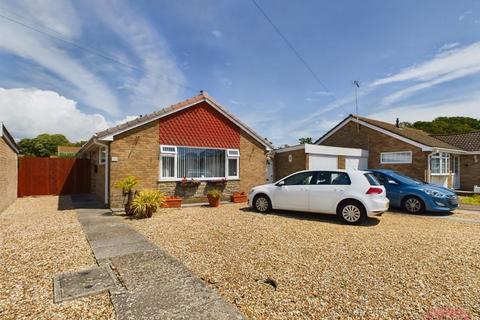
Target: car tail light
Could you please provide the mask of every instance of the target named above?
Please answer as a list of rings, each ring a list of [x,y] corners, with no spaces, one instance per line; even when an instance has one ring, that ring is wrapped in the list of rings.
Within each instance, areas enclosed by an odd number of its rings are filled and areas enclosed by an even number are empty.
[[[370,187],[366,193],[367,194],[381,194],[383,193],[383,189],[378,187]]]

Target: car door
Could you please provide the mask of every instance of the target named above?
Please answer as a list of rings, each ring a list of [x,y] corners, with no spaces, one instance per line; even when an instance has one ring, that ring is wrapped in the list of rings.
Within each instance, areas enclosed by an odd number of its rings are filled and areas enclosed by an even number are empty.
[[[291,176],[281,181],[281,183],[277,183],[277,186],[274,192],[273,203],[273,208],[278,209],[302,211],[308,211],[308,201],[310,184],[313,180],[315,173],[313,170],[308,172],[301,172]]]
[[[318,171],[315,179],[309,189],[310,196],[309,197],[309,211],[323,213],[336,213],[336,206],[343,197],[344,193],[351,183],[350,179],[347,173],[343,172],[327,171]]]
[[[380,183],[380,184],[384,186],[386,190],[386,195],[389,200],[391,205],[397,207],[401,206],[402,191],[401,190],[400,185],[397,181],[390,177],[382,173],[375,172],[374,174],[377,179]]]

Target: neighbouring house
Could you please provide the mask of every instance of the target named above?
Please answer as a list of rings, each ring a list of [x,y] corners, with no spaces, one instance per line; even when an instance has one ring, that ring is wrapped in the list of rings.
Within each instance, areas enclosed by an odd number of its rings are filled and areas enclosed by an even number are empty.
[[[140,179],[139,189],[146,188],[157,188],[166,194],[182,197],[185,202],[203,200],[211,187],[221,187],[225,195],[238,191],[247,191],[253,186],[266,183],[266,165],[272,146],[269,141],[260,136],[212,98],[204,91],[200,95],[147,115],[95,134],[80,150],[77,157],[91,159],[91,191],[103,200],[105,204],[113,208],[121,207],[123,199],[122,192],[113,187],[116,182],[125,176],[134,175]]]
[[[17,197],[17,182],[18,176],[17,167],[17,163],[19,148],[11,134],[7,130],[3,123],[0,123],[0,196],[0,212],[7,208],[10,204],[14,202]]]
[[[82,147],[70,146],[58,146],[57,149],[57,157],[75,157],[77,153],[81,148]]]
[[[368,165],[368,151],[363,149],[325,146],[309,144],[298,145],[275,149],[274,164],[275,180],[278,180],[294,172],[302,170],[351,169],[367,169]]]
[[[458,171],[460,179],[459,183],[462,190],[473,190],[474,186],[480,186],[480,131],[460,134],[440,135],[432,135],[436,138],[466,151],[466,153],[460,155],[459,162],[454,165],[458,165]]]
[[[417,179],[446,187],[465,190],[472,190],[474,185],[480,184],[479,168],[480,144],[480,134],[474,133],[459,137],[461,135],[444,135],[440,136],[432,135],[420,130],[401,126],[397,118],[396,124],[389,123],[355,115],[350,115],[315,142],[319,145],[356,148],[360,148],[368,151],[368,168],[380,168],[396,170]]]

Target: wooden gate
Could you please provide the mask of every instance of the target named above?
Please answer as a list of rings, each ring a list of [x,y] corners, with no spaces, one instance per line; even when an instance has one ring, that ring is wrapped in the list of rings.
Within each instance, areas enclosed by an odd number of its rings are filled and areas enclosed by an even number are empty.
[[[90,160],[86,159],[66,158],[48,158],[26,157],[19,158],[18,177],[18,197],[37,195],[58,195],[90,193]]]

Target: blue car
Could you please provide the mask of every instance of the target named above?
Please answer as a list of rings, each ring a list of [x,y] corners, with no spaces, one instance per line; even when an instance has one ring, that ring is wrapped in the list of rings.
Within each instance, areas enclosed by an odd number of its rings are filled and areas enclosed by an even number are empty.
[[[424,182],[407,176],[393,170],[375,169],[370,171],[375,175],[377,179],[386,189],[386,194],[392,207],[396,207],[401,208],[411,213],[422,213],[426,211],[435,212],[448,212],[453,210],[458,207],[458,198],[455,192],[449,189]]]

